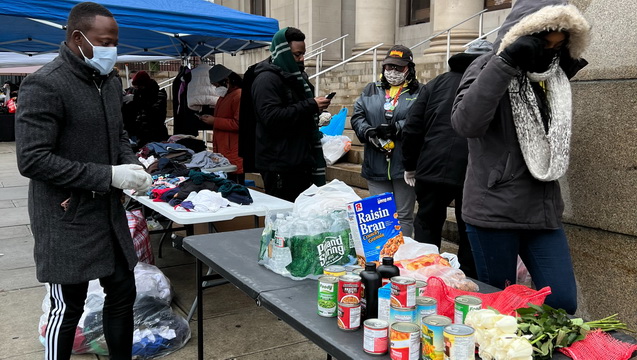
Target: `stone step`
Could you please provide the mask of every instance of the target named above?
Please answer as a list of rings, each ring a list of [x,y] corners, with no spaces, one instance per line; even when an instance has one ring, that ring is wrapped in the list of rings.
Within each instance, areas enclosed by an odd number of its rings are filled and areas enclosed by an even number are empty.
[[[355,146],[353,142],[352,141],[352,146],[350,150],[342,157],[340,161],[344,163],[361,164],[363,163],[364,155],[364,151],[362,146]]]
[[[326,176],[328,182],[334,179],[339,179],[347,184],[352,187],[356,187],[360,188],[367,189],[367,183],[365,179],[361,177],[361,171],[362,165],[360,164],[345,162],[341,163],[337,163],[327,167]]]
[[[346,128],[343,133],[343,134],[351,139],[353,147],[354,146],[363,146],[363,145],[359,140],[354,131],[355,130],[348,129]]]

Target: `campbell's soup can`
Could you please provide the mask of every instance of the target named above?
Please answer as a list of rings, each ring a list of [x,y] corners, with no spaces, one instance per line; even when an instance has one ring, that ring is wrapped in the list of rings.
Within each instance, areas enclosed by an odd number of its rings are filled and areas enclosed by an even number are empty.
[[[452,324],[452,320],[446,316],[438,315],[432,315],[422,319],[422,324],[421,328],[422,336],[422,360],[439,360],[444,359],[444,353],[445,349],[443,332],[445,327]]]
[[[415,307],[416,289],[416,280],[412,278],[408,277],[400,276],[396,276],[391,278],[391,304],[394,306],[406,308]]]
[[[387,321],[376,319],[366,319],[363,324],[364,329],[363,346],[365,352],[374,355],[382,355],[387,353],[389,341],[389,325]]]
[[[323,275],[318,278],[317,314],[321,316],[326,317],[337,317],[337,296],[338,278],[334,276]]]
[[[445,360],[475,360],[475,342],[474,329],[469,326],[461,324],[453,324],[445,327],[443,332],[445,351]]]
[[[480,298],[468,295],[462,295],[456,297],[454,303],[454,323],[459,324],[464,324],[464,321],[468,313],[473,310],[477,310],[482,308],[482,301]]]
[[[398,307],[391,305],[390,310],[390,316],[389,321],[390,325],[396,322],[407,322],[416,323],[416,310],[414,307],[410,308],[406,308]]]
[[[341,330],[350,331],[356,330],[360,328],[361,312],[361,307],[360,303],[355,304],[345,303],[338,303],[338,309],[337,322],[338,326]]]
[[[339,277],[346,274],[346,270],[344,266],[340,265],[330,265],[326,267],[325,267],[323,271],[324,275],[329,275]]]
[[[428,316],[433,315],[437,315],[437,301],[435,298],[423,296],[416,297],[416,315],[417,319],[416,323],[420,326],[422,326],[422,319]]]
[[[420,356],[420,345],[421,341],[420,336],[420,330],[416,324],[403,322],[396,322],[390,326],[390,358],[393,360],[418,360]]]
[[[343,303],[356,304],[360,303],[361,295],[361,277],[357,275],[343,275],[338,278],[338,290],[337,299],[339,303]]]
[[[425,296],[425,292],[427,287],[427,282],[422,280],[416,280],[416,297]]]

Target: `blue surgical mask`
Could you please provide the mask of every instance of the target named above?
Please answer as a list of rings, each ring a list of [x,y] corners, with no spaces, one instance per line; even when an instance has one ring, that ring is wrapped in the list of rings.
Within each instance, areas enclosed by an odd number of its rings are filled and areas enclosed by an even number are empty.
[[[117,47],[94,46],[82,32],[80,31],[81,34],[92,47],[93,49],[93,58],[90,59],[85,56],[81,48],[82,47],[78,47],[87,64],[95,69],[100,72],[101,75],[108,75],[112,70],[117,60]]]

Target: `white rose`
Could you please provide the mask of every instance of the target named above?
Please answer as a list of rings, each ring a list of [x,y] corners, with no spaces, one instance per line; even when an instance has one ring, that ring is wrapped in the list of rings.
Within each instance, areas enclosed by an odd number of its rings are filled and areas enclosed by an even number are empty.
[[[525,338],[517,337],[509,344],[507,354],[507,358],[511,360],[532,360],[533,350],[532,346],[529,341]]]
[[[518,328],[517,325],[517,319],[511,316],[504,316],[495,323],[495,327],[501,331],[502,332],[508,334],[514,334],[516,333]]]

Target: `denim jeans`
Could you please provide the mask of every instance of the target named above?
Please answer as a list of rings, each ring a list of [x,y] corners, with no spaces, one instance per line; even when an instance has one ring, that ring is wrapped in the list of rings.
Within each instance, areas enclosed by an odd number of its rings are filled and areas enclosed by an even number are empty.
[[[517,258],[518,254],[525,264],[537,289],[549,286],[552,292],[546,299],[545,303],[555,308],[561,308],[572,314],[577,310],[577,290],[568,243],[563,229],[551,230],[526,230],[492,229],[477,227],[466,223],[466,229],[471,245],[476,265],[479,280],[502,289],[516,282],[517,264]]]

